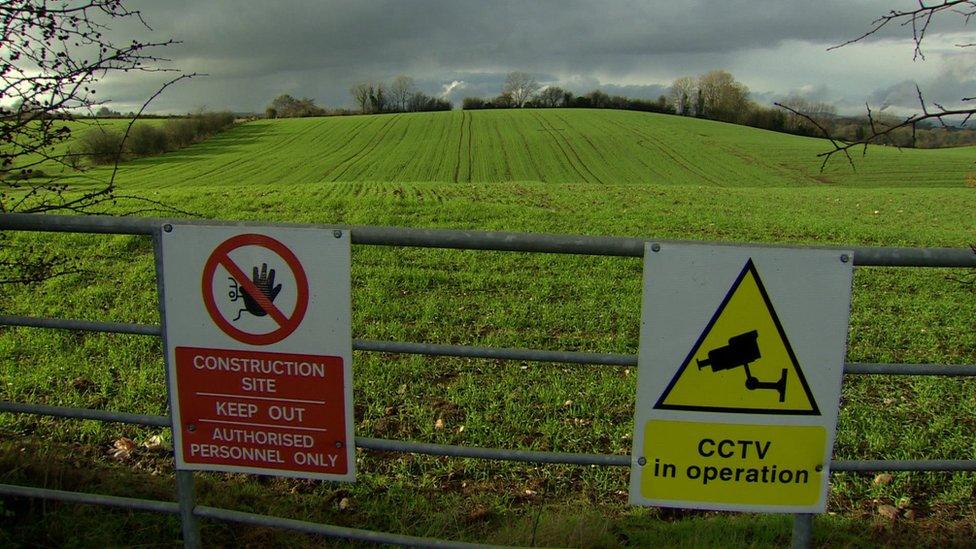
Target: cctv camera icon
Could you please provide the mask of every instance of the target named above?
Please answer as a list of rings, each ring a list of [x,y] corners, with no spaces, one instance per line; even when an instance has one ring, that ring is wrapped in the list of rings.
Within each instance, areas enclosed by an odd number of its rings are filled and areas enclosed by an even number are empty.
[[[699,371],[710,366],[714,373],[741,367],[745,370],[746,376],[745,387],[749,390],[766,389],[777,390],[779,397],[779,402],[785,402],[787,368],[782,370],[780,379],[774,382],[764,382],[752,375],[749,365],[762,357],[757,340],[759,336],[757,329],[729,338],[727,345],[710,350],[706,359],[697,361]]]

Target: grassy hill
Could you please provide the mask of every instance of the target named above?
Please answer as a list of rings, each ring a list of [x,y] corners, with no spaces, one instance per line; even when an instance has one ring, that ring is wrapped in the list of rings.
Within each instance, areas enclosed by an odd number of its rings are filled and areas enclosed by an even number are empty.
[[[816,154],[830,149],[824,141],[681,117],[602,110],[523,110],[368,116],[251,122],[182,151],[122,164],[119,189],[214,218],[620,235],[746,242],[939,246],[964,246],[976,240],[976,189],[965,187],[976,149],[930,150],[871,149],[854,170],[838,159],[822,174]],[[635,510],[626,506],[627,471],[621,469],[507,464],[360,451],[355,486],[202,474],[199,502],[390,531],[502,543],[568,545],[785,545],[789,538],[789,518]],[[638,259],[356,246],[353,250],[353,334],[355,338],[624,353],[638,352],[642,265]],[[356,435],[474,446],[621,454],[630,452],[636,374],[630,369],[356,352],[353,361]],[[155,414],[166,413],[165,381],[159,341],[145,337],[7,328],[0,331],[0,399]],[[952,279],[967,276],[962,270],[859,268],[855,274],[848,361],[976,364],[976,295]],[[976,453],[976,381],[905,376],[847,376],[834,456],[843,459],[965,459]],[[896,474],[880,483],[869,474],[834,474],[829,509],[839,515],[818,517],[818,545],[964,544],[972,539],[976,481],[971,474]],[[141,443],[169,431],[0,414],[0,480],[100,492],[169,497],[171,456],[141,450],[129,462],[106,464],[105,451],[121,435]],[[16,235],[12,243],[76,256],[81,270],[35,286],[2,288],[0,306],[4,314],[157,323],[152,244],[140,236]],[[0,543],[78,544],[78,532],[91,530],[81,545],[152,543],[175,538],[174,522],[140,515],[138,533],[100,508],[37,505],[0,522]],[[205,536],[216,544],[285,544],[258,531],[208,522]],[[876,508],[884,503],[909,508],[918,518],[877,526]],[[122,201],[119,212],[146,206]]]
[[[665,185],[701,185],[721,187],[764,186],[853,186],[960,187],[976,169],[973,165],[975,148],[920,150],[872,147],[854,171],[842,157],[836,157],[822,173],[817,155],[830,149],[825,141],[698,119],[628,111],[559,109],[545,110],[466,111],[252,121],[187,150],[126,163],[118,181],[139,186],[290,184],[365,181],[400,182],[522,182]]]

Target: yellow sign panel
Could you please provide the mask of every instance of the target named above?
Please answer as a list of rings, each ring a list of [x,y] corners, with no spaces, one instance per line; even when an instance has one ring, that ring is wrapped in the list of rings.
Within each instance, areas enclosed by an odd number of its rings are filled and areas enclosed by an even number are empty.
[[[820,415],[819,409],[751,258],[747,263],[672,380],[655,405],[657,409],[800,415]]]
[[[645,499],[756,505],[816,505],[823,494],[824,457],[828,432],[821,426],[749,425],[659,420],[650,420],[644,426],[643,458],[640,464],[640,493]]]

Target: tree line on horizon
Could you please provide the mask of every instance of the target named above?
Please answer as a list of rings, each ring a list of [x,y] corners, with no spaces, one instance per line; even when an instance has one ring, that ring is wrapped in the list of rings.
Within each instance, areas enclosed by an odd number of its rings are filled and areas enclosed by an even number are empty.
[[[514,70],[508,74],[499,94],[494,97],[465,97],[460,105],[463,110],[532,108],[594,108],[651,112],[708,119],[798,135],[817,137],[828,135],[840,140],[858,141],[882,128],[897,126],[903,121],[894,115],[873,112],[868,116],[841,116],[832,104],[790,95],[773,106],[765,106],[751,100],[749,88],[725,70],[714,70],[697,76],[685,76],[675,79],[667,92],[656,99],[649,99],[612,95],[598,89],[579,95],[555,85],[542,85],[529,73]],[[389,81],[361,81],[348,89],[358,109],[325,109],[306,97],[299,99],[286,94],[276,97],[266,109],[266,118],[279,118],[408,112],[446,111],[454,107],[449,100],[419,91],[412,77],[400,75]],[[879,144],[903,147],[932,148],[976,144],[976,131],[969,128],[943,127],[904,127],[886,134],[877,140]]]
[[[844,116],[838,114],[835,106],[826,102],[810,100],[794,94],[778,101],[775,106],[763,106],[749,99],[749,89],[726,71],[714,70],[696,77],[686,76],[676,79],[669,90],[668,101],[678,115],[693,116],[761,128],[774,131],[814,137],[831,136],[842,141],[859,141],[881,128],[896,127],[904,121],[898,116],[875,112],[860,116]],[[874,142],[878,144],[902,147],[931,148],[976,144],[976,132],[969,128],[937,127],[917,128],[903,127],[881,136]]]
[[[280,95],[274,99],[265,111],[266,118],[283,118],[340,115],[412,112],[449,111],[454,107],[451,102],[425,93],[417,89],[413,78],[401,74],[388,83],[381,81],[365,81],[357,83],[350,87],[350,93],[359,110],[353,111],[346,109],[325,109],[315,104],[313,100],[306,97],[298,99],[286,94]]]
[[[583,95],[577,95],[560,87],[551,85],[543,87],[530,75],[519,70],[508,74],[500,94],[493,98],[465,97],[462,102],[462,110],[525,108],[605,108],[674,114],[675,110],[668,103],[665,96],[661,96],[656,100],[650,100],[616,95],[612,96],[600,90],[595,90]]]
[[[417,89],[414,79],[405,75],[398,75],[388,84],[381,81],[364,81],[353,85],[350,89],[350,93],[362,114],[409,112],[449,111],[454,107],[449,100],[429,95]]]
[[[465,97],[462,103],[463,110],[526,108],[601,108],[655,112],[708,119],[798,135],[817,137],[828,135],[840,140],[857,141],[881,128],[894,127],[902,123],[902,118],[882,113],[872,113],[868,116],[842,116],[837,114],[836,107],[828,103],[809,100],[794,94],[779,101],[779,106],[764,106],[751,100],[749,89],[728,71],[714,70],[698,76],[684,76],[675,80],[666,94],[652,100],[610,95],[598,89],[582,95],[576,95],[557,86],[542,86],[529,74],[518,71],[509,73],[499,95],[493,98]],[[976,131],[966,128],[933,126],[929,128],[899,128],[877,139],[879,144],[903,147],[933,148],[976,144]]]

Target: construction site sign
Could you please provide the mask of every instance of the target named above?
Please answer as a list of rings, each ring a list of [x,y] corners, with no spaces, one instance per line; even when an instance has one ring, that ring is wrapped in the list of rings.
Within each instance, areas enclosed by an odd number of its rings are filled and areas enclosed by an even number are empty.
[[[165,307],[165,329],[176,463],[180,469],[239,472],[346,481],[355,480],[352,390],[350,242],[349,231],[289,228],[177,225],[167,225],[162,233],[163,292]]]
[[[849,251],[666,244],[647,246],[645,252],[643,305],[630,499],[632,504],[765,512],[820,512],[824,511],[846,349],[853,262]]]

